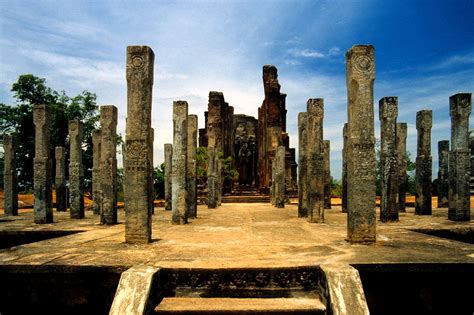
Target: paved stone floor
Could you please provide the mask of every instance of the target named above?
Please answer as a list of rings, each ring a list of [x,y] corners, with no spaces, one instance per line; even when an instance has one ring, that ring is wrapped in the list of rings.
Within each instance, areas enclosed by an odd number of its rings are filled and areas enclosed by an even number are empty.
[[[0,265],[29,265],[114,266],[123,268],[138,264],[145,264],[166,267],[211,268],[234,267],[275,267],[298,266],[340,262],[353,264],[378,263],[474,263],[474,245],[411,231],[418,228],[429,229],[454,228],[463,230],[474,229],[474,222],[452,222],[447,220],[447,209],[435,209],[432,216],[414,216],[414,208],[408,208],[406,213],[401,213],[399,223],[377,223],[377,243],[373,245],[351,245],[345,241],[346,233],[346,214],[341,213],[339,205],[326,212],[326,224],[309,223],[304,219],[297,217],[297,207],[294,203],[280,210],[264,203],[241,204],[223,204],[219,209],[209,209],[205,206],[198,206],[198,218],[187,225],[171,225],[171,212],[157,206],[153,220],[153,242],[148,245],[129,245],[124,243],[124,211],[119,209],[119,224],[114,226],[100,226],[97,217],[87,210],[85,219],[69,219],[69,213],[54,212],[54,224],[34,225],[32,210],[21,210],[19,217],[0,217],[0,231],[74,230],[83,232],[0,250]]]

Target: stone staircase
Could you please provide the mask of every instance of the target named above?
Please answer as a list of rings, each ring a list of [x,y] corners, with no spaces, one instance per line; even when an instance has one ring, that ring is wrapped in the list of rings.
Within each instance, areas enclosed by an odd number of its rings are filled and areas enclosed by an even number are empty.
[[[110,312],[110,314],[224,314],[329,314],[337,315],[347,314],[349,308],[351,314],[362,315],[369,314],[358,272],[350,266],[329,266],[270,268],[214,268],[200,269],[178,268],[160,268],[149,266],[135,266],[124,272],[121,277]]]
[[[319,270],[315,268],[300,269],[263,269],[177,270],[161,270],[160,275],[160,300],[154,309],[155,314],[169,315],[174,314],[326,314],[326,306],[321,301],[317,287],[319,275]]]
[[[258,188],[254,187],[242,186],[237,186],[232,192],[232,194],[222,196],[222,203],[270,203],[270,198],[268,195],[262,194],[259,192]]]

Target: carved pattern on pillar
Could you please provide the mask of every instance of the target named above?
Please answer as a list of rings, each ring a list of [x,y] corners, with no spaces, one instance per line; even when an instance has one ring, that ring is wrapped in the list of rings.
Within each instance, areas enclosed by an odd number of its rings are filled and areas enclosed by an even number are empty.
[[[309,222],[320,223],[324,223],[324,163],[323,150],[324,152],[323,132],[324,100],[321,98],[307,100],[307,155],[307,179],[308,183],[307,185],[309,193],[308,196],[308,218]]]
[[[188,217],[193,218],[197,218],[197,183],[196,179],[197,171],[197,134],[198,120],[197,115],[188,115],[187,132],[187,170],[186,174],[187,196],[187,207]]]
[[[16,159],[16,138],[11,135],[3,135],[4,161],[4,211],[5,215],[16,216],[18,215],[18,184],[17,180]]]
[[[469,138],[469,118],[472,108],[472,95],[469,93],[459,93],[450,97],[451,134],[451,150],[449,154],[449,205],[448,216],[449,220],[458,221],[470,221],[470,161]]]
[[[307,112],[302,112],[298,114],[299,148],[298,146],[299,154],[298,182],[298,217],[308,217],[308,190],[307,183],[308,185],[307,176],[307,139]]]
[[[406,212],[406,194],[407,186],[406,188],[407,166],[406,150],[407,128],[407,123],[397,123],[397,128],[396,132],[397,142],[396,147],[399,166],[398,191],[399,195],[398,199],[399,205],[399,212]]]
[[[45,105],[33,105],[33,119],[35,127],[35,146],[34,169],[34,194],[35,198],[34,205],[34,222],[38,224],[53,223],[52,202],[52,192],[51,188],[52,180],[52,165],[50,157],[50,150],[49,146],[50,140],[49,128],[50,124],[50,108]]]
[[[67,210],[68,196],[68,192],[66,182],[66,166],[65,157],[66,147],[55,147],[55,157],[56,169],[55,180],[56,202],[56,210],[65,212]]]
[[[417,112],[416,123],[418,134],[416,168],[416,195],[415,214],[420,215],[432,215],[432,197],[431,188],[432,168],[431,145],[432,112],[431,110],[430,110],[422,110]]]
[[[342,212],[345,213],[347,212],[347,190],[348,192],[347,185],[347,144],[347,136],[348,138],[347,131],[347,123],[345,123],[343,129],[343,139],[342,160],[342,197],[341,204]]]
[[[116,176],[117,170],[116,147],[116,131],[118,114],[116,106],[110,105],[100,107],[101,142],[100,163],[100,187],[101,195],[100,200],[101,204],[100,209],[100,220],[101,224],[111,225],[117,223],[117,180]]]
[[[101,142],[101,133],[100,129],[96,129],[92,131],[93,158],[92,181],[92,195],[93,199],[92,208],[93,214],[98,215],[100,214],[100,207],[101,203],[100,198],[101,194],[100,181],[100,164]]]
[[[348,223],[348,240],[352,243],[371,243],[376,241],[375,194],[375,153],[373,89],[375,77],[374,47],[370,45],[357,45],[348,50],[346,54],[346,67],[348,98],[348,133],[346,157],[347,163],[348,188],[347,199]]]
[[[150,200],[151,200],[149,183],[152,177],[150,170],[150,160],[152,156],[150,149],[153,73],[154,61],[154,54],[151,48],[144,46],[127,46],[127,66],[126,70],[127,86],[127,105],[126,138],[124,148],[124,195],[125,217],[125,238],[127,243],[138,244],[151,242],[152,228]]]
[[[70,152],[69,173],[69,184],[70,206],[70,217],[76,219],[80,219],[84,218],[84,175],[82,159],[82,149],[83,125],[81,121],[77,119],[69,121]]]
[[[164,144],[165,164],[165,170],[164,174],[165,188],[164,186],[165,192],[165,210],[172,210],[172,160],[173,148],[172,144],[168,143]]]
[[[172,171],[172,224],[183,224],[187,223],[187,208],[186,191],[187,187],[186,183],[187,163],[187,146],[188,124],[188,103],[185,101],[175,101],[173,104],[173,123],[174,127],[173,144]]]
[[[381,139],[380,164],[381,162],[381,201],[380,220],[383,222],[394,221],[398,221],[398,182],[399,178],[397,153],[396,146],[396,124],[398,113],[398,101],[397,97],[385,97],[379,100],[379,112]]]
[[[439,164],[438,173],[438,183],[437,187],[438,195],[438,203],[437,208],[448,208],[449,204],[448,194],[449,190],[449,171],[448,167],[449,155],[449,140],[438,141],[438,160]]]

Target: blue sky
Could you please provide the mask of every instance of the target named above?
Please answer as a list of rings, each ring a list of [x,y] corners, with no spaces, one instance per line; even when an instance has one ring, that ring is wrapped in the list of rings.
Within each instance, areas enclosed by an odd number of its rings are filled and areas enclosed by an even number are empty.
[[[449,96],[459,92],[474,92],[474,1],[250,1],[20,1],[0,0],[0,102],[12,104],[10,87],[20,74],[31,73],[44,78],[53,89],[66,91],[68,95],[75,95],[85,89],[97,93],[99,104],[115,104],[119,110],[119,132],[124,133],[126,110],[125,54],[127,45],[149,45],[155,52],[155,77],[152,118],[155,131],[155,164],[163,162],[163,143],[172,142],[172,100],[188,100],[190,113],[197,114],[202,128],[209,90],[222,91],[236,112],[257,116],[257,110],[263,99],[262,65],[269,64],[277,65],[282,92],[287,93],[287,119],[291,145],[297,148],[297,113],[305,110],[307,98],[324,97],[325,103],[324,138],[331,140],[331,167],[334,178],[340,178],[341,166],[342,126],[347,117],[344,53],[354,44],[371,44],[375,46],[376,60],[375,96],[374,100],[376,137],[380,136],[378,114],[378,100],[385,96],[399,96],[399,122],[408,122],[408,149],[416,156],[415,111],[426,108],[433,109],[432,147],[434,174],[437,170],[437,141],[450,138]]]

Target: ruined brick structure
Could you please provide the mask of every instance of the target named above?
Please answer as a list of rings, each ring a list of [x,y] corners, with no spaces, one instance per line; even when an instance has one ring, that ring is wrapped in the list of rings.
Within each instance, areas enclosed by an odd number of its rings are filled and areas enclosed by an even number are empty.
[[[271,173],[272,168],[271,163],[274,158],[277,147],[282,145],[286,147],[288,159],[286,161],[288,166],[288,170],[285,175],[285,179],[287,186],[296,187],[296,181],[291,176],[296,174],[296,167],[294,151],[289,149],[289,138],[286,132],[286,94],[280,93],[280,85],[278,81],[277,67],[270,65],[263,66],[263,78],[265,98],[261,106],[258,110],[258,150],[259,154],[258,165],[258,186],[261,191],[267,192],[270,185]]]

